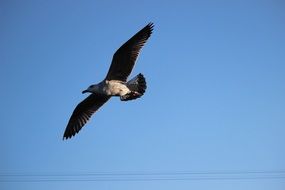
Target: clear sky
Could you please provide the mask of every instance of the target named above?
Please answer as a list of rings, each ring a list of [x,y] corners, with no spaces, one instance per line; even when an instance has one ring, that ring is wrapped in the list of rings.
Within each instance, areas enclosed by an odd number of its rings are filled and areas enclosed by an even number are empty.
[[[162,189],[197,190],[285,190],[285,185],[285,31],[285,3],[281,0],[249,0],[231,1],[227,0],[175,1],[101,1],[85,0],[81,1],[57,0],[0,0],[0,113],[1,119],[0,132],[0,189],[11,190],[59,189],[142,190]],[[69,118],[75,106],[87,96],[80,92],[93,83],[97,83],[105,77],[115,50],[149,22],[154,22],[155,26],[153,34],[143,49],[133,72],[133,76],[141,72],[145,75],[148,85],[146,94],[139,100],[122,103],[118,98],[112,98],[72,140],[63,141],[62,136]]]

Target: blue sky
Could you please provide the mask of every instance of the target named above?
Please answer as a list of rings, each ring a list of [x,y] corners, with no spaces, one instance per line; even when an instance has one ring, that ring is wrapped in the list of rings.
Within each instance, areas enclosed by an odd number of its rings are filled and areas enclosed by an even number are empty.
[[[138,190],[150,189],[245,190],[283,190],[285,186],[285,137],[285,74],[285,3],[279,0],[209,1],[81,1],[5,0],[0,2],[0,83],[1,87],[0,100],[1,129],[0,138],[0,185],[1,189],[65,189]],[[97,83],[105,77],[115,50],[151,20],[155,25],[153,34],[142,51],[132,75],[142,72],[147,79],[148,87],[146,94],[137,101],[121,102],[117,97],[108,102],[75,137],[67,141],[62,141],[62,135],[74,107],[87,96],[80,92],[93,83]],[[110,174],[105,181],[79,181],[90,179],[86,174],[100,174],[90,178],[94,179],[103,178],[105,173]],[[173,176],[165,176],[168,172]]]

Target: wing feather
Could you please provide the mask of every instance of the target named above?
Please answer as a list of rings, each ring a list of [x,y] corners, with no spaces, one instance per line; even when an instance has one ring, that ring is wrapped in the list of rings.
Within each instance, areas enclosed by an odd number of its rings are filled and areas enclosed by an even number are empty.
[[[85,99],[80,103],[77,106],[73,112],[68,123],[64,133],[63,139],[67,139],[70,138],[80,131],[83,126],[87,123],[90,118],[102,105],[108,101],[110,97],[108,96],[96,94],[91,94]]]
[[[139,54],[141,49],[144,45],[152,33],[153,27],[154,27],[153,23],[150,23],[147,25],[142,29],[138,32],[124,44],[117,50],[113,56],[113,59],[107,75],[105,80],[117,80],[126,81],[132,70]]]

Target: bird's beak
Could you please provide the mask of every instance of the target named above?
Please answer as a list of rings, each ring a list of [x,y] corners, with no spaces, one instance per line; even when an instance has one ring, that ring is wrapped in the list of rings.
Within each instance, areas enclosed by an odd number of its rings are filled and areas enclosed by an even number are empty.
[[[89,90],[85,90],[81,92],[83,93],[82,94],[89,92]]]

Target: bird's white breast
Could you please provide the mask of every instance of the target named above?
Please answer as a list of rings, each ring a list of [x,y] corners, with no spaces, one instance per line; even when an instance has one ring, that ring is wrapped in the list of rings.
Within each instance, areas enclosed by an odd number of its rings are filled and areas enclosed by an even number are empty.
[[[104,84],[103,90],[104,94],[111,96],[122,96],[130,92],[129,88],[125,84],[120,81],[112,80],[108,81],[105,81],[105,86]]]

